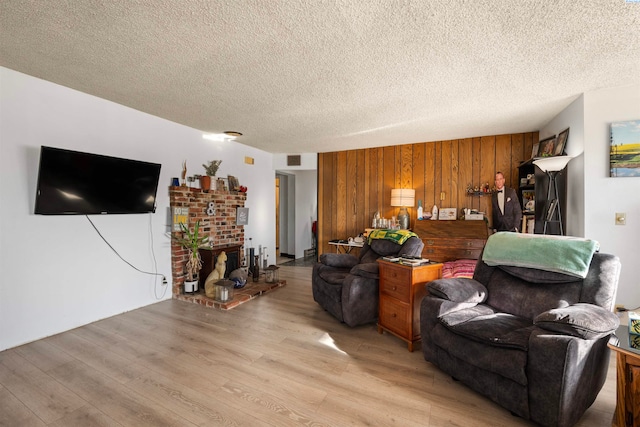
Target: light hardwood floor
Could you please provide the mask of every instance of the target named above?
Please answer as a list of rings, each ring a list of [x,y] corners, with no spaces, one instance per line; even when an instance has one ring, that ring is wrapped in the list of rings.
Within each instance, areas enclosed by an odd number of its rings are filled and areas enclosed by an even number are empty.
[[[430,426],[532,426],[452,379],[424,360],[420,350],[409,353],[404,342],[388,334],[379,335],[374,324],[353,329],[341,324],[321,309],[311,298],[310,267],[281,267],[280,274],[287,286],[226,312],[174,300],[161,302],[0,353],[0,426],[216,426]],[[597,400],[577,426],[609,426],[615,405],[615,366],[612,360],[607,381]]]

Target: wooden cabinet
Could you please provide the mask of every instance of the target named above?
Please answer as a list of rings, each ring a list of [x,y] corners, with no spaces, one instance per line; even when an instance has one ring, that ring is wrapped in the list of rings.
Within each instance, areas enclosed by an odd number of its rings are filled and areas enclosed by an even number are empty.
[[[622,322],[615,335],[619,338],[618,344],[614,344],[610,341],[609,346],[614,352],[616,359],[617,382],[616,387],[616,408],[612,422],[612,426],[619,427],[640,427],[640,348],[631,343],[627,324]]]
[[[382,333],[386,330],[407,342],[409,351],[413,351],[413,344],[421,339],[419,321],[421,300],[426,293],[425,283],[442,277],[442,264],[430,264],[414,267],[396,263],[379,260],[379,311],[378,332]]]
[[[478,259],[484,247],[490,231],[485,221],[479,220],[423,220],[417,221],[413,230],[420,237],[424,244],[422,254],[423,258],[438,262],[443,262],[461,259]]]

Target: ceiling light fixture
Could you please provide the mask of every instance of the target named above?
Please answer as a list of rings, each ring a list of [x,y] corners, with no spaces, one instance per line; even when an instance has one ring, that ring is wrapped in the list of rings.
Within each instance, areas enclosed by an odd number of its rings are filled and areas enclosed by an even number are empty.
[[[242,133],[234,131],[226,131],[222,133],[217,133],[203,134],[203,138],[208,140],[221,142],[235,140],[237,137],[242,136]]]

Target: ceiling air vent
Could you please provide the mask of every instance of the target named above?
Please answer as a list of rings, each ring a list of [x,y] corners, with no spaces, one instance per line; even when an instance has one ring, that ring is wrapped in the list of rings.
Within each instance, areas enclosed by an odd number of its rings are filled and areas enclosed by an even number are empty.
[[[287,158],[287,166],[300,166],[301,164],[301,156],[299,155],[288,155]]]

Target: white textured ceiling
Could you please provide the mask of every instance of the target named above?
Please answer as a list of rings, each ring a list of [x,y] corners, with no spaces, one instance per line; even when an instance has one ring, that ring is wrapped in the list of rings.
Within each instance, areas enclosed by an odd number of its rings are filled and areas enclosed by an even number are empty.
[[[164,1],[142,0],[78,0],[74,1],[6,0],[0,1],[0,65],[100,97],[207,132],[240,131],[245,135],[237,141],[273,153],[318,152],[538,130],[581,93],[599,88],[632,84],[640,82],[640,4],[623,0],[492,1],[488,0],[451,1],[275,0]]]

